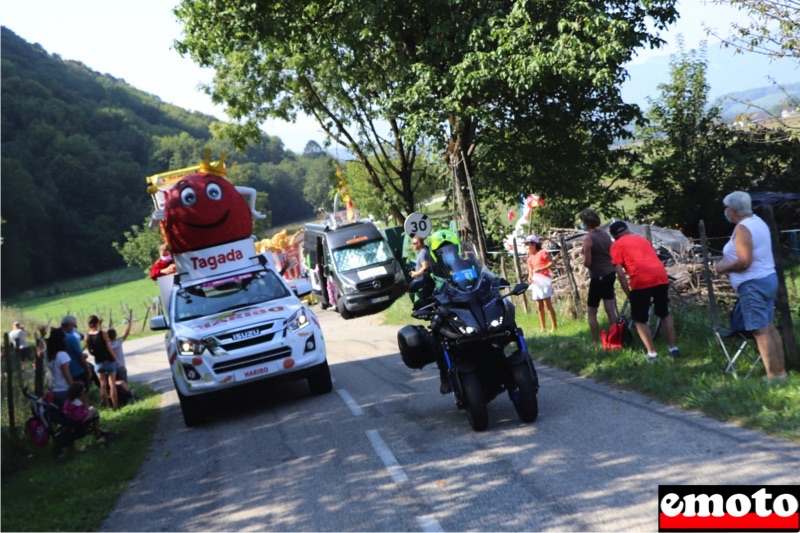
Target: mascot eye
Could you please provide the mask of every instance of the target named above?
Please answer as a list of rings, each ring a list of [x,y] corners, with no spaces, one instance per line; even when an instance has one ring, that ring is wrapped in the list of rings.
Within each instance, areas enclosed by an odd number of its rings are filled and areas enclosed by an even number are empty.
[[[210,199],[219,201],[222,197],[222,191],[219,185],[215,183],[211,183],[206,186],[206,191],[207,195]]]
[[[181,191],[180,195],[182,204],[188,207],[195,203],[197,199],[196,195],[194,191],[191,187],[187,187]]]

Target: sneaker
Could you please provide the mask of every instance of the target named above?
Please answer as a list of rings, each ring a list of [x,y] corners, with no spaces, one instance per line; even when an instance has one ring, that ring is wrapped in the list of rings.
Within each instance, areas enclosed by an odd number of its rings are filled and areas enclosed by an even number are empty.
[[[647,361],[652,362],[658,361],[657,360],[658,356],[657,353],[652,353],[654,354],[647,353],[646,356]]]
[[[679,359],[680,357],[680,353],[678,348],[674,348],[669,350],[669,356],[673,359]]]

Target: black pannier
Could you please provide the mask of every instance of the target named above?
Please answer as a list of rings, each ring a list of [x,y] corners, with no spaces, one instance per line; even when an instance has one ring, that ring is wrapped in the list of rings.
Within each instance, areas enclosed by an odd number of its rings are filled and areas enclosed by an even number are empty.
[[[428,334],[427,330],[422,326],[407,325],[398,330],[398,343],[402,359],[405,365],[412,369],[420,369],[429,364],[434,363],[435,357],[433,350],[426,338]]]

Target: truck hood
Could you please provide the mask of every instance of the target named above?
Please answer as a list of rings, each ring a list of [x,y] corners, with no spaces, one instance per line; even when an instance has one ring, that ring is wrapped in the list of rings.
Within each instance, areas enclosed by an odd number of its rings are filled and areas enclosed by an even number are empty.
[[[185,321],[173,323],[173,330],[176,335],[183,338],[199,339],[221,332],[229,332],[233,330],[244,329],[255,325],[272,324],[272,328],[281,328],[289,317],[304,306],[294,298],[288,297],[282,299],[274,300],[261,304],[253,305]]]

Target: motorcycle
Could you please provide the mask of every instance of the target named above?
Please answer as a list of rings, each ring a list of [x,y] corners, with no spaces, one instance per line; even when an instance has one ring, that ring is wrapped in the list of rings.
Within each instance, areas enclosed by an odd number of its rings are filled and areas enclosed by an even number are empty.
[[[403,363],[411,369],[418,369],[435,362],[446,372],[458,408],[465,410],[471,427],[478,432],[488,427],[488,403],[506,390],[520,419],[524,422],[534,422],[538,415],[538,376],[526,345],[522,330],[515,323],[515,308],[508,296],[523,294],[528,287],[525,283],[518,284],[506,294],[500,294],[511,285],[479,264],[467,243],[460,244],[446,243],[434,252],[436,256],[433,271],[436,287],[432,295],[416,303],[412,317],[430,322],[428,327],[417,325],[406,325],[398,331],[398,343]]]

